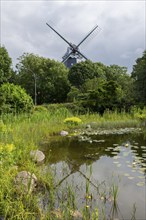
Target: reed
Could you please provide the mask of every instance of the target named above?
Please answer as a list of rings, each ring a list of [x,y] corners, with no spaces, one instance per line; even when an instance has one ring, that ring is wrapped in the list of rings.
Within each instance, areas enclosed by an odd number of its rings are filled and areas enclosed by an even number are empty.
[[[92,123],[95,129],[96,128],[101,128],[106,129],[117,128],[134,127],[139,127],[140,125],[140,121],[136,116],[135,118],[133,113],[129,113],[123,112],[125,111],[118,113],[120,112],[114,111],[115,112],[106,111],[103,115],[95,114],[88,114],[80,116],[81,120],[85,123],[84,124]]]

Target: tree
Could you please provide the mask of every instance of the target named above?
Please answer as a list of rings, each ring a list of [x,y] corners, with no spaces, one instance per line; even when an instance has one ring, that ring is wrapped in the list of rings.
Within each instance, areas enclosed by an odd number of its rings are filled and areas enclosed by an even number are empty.
[[[74,86],[72,86],[68,94],[67,95],[67,100],[70,102],[75,102],[77,99],[80,92],[80,90]]]
[[[81,101],[85,108],[87,108],[92,111],[97,111],[101,113],[107,108],[111,110],[116,108],[120,110],[124,108],[127,112],[133,103],[133,81],[130,76],[127,72],[127,67],[121,67],[117,65],[106,66],[103,64],[98,62],[93,64],[90,60],[85,62],[79,63],[71,68],[69,74],[69,78],[72,85],[74,85],[68,95],[68,97],[72,96],[72,101],[74,96],[79,103]]]
[[[8,82],[11,77],[12,71],[11,67],[12,63],[12,62],[11,58],[10,58],[8,53],[5,47],[3,46],[4,47],[0,47],[0,85],[4,84],[2,83]]]
[[[82,88],[81,87],[85,82],[88,79],[92,79],[96,77],[100,77],[104,76],[104,65],[100,63],[94,63],[88,60],[87,61],[78,63],[72,67],[69,71],[69,80],[72,86],[74,86],[78,88]]]
[[[134,80],[134,94],[137,105],[138,104],[142,106],[146,105],[146,50],[145,50],[142,57],[137,59],[135,65],[133,65],[133,69],[131,75]]]
[[[26,93],[24,89],[23,90],[20,86],[8,83],[4,83],[0,88],[0,113],[13,113],[28,112],[32,109],[33,105],[33,102],[30,96]]]
[[[70,85],[68,79],[68,69],[61,63],[42,57],[37,56],[39,55],[30,54],[26,53],[28,54],[23,54],[19,59],[19,63],[17,64],[18,74],[18,81],[21,86],[26,89],[26,91],[30,94],[34,101],[35,97],[35,86],[36,84],[37,100],[37,104],[49,103],[58,102],[63,102],[65,101],[67,97],[67,93],[68,93],[70,89]]]
[[[101,81],[99,85],[98,83],[98,86],[94,87],[93,86],[91,90],[88,89],[85,93],[85,90],[84,93],[80,93],[78,96],[79,100],[81,100],[84,108],[88,108],[90,111],[95,112],[95,111],[100,113],[103,114],[103,113],[106,109],[113,110],[117,108],[118,98],[118,92],[117,87],[118,89],[117,83],[113,81]],[[96,82],[92,80],[91,80],[88,82]]]

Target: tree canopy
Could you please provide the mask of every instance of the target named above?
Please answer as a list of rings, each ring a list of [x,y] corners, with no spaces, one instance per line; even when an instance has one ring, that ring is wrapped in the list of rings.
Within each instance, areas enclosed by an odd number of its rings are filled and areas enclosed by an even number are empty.
[[[30,54],[26,53],[28,54],[23,54],[19,59],[19,64],[18,62],[17,69],[18,83],[31,95],[34,100],[35,96],[35,83],[36,85],[37,104],[49,103],[58,102],[63,102],[65,101],[67,97],[67,93],[69,92],[70,86],[68,79],[68,69],[61,63],[42,57],[37,56],[39,55]]]
[[[87,61],[78,63],[72,67],[69,71],[69,77],[68,75],[69,80],[72,85],[77,87],[78,88],[79,88],[84,84],[86,80],[95,78],[100,77],[102,76],[103,72],[103,71],[105,67],[103,64],[99,63],[94,63],[88,60]]]
[[[107,109],[112,110],[116,109],[129,111],[132,106],[136,105],[142,107],[146,105],[146,51],[144,51],[143,56],[137,59],[131,75],[127,73],[127,68],[113,64],[114,65],[107,66],[99,62],[93,62],[88,60],[84,62],[80,62],[74,65],[69,69],[66,68],[64,64],[59,62],[30,53],[25,53],[19,57],[17,65],[16,64],[17,70],[14,72],[11,67],[12,61],[5,47],[0,47],[0,84],[1,92],[13,86],[6,84],[3,89],[2,86],[7,82],[12,82],[20,86],[25,89],[27,93],[31,96],[34,102],[37,101],[37,104],[62,103],[67,102],[72,103],[82,109],[87,109],[91,111],[102,113]]]
[[[137,103],[138,103],[143,106],[146,105],[146,51],[144,51],[143,54],[144,55],[136,60],[136,64],[133,66],[132,77],[134,80],[134,94],[136,102]]]
[[[5,47],[3,46],[1,47],[0,45],[0,85],[1,85],[6,82],[9,82],[9,80],[11,77],[12,73],[12,69],[11,67],[12,63],[12,59],[10,58],[8,53]]]

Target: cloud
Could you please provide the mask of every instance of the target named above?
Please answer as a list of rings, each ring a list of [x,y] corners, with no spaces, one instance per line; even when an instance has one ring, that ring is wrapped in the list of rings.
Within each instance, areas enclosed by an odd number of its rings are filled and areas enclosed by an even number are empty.
[[[80,48],[83,53],[92,60],[96,62],[102,62],[107,65],[114,64],[126,66],[131,70],[136,58],[141,55],[145,48],[145,1],[76,1],[13,1],[1,1],[1,44],[5,45],[15,65],[17,61],[17,58],[25,52],[33,53],[42,56],[54,59],[60,60],[66,51],[67,47],[66,43],[50,29],[46,25],[46,21],[50,24],[70,42],[77,44],[82,40],[95,24],[98,24],[102,30],[92,39],[92,37],[83,43]]]

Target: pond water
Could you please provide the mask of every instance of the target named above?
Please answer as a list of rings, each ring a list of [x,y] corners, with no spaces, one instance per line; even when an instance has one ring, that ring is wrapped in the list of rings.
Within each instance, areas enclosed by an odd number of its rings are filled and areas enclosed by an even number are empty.
[[[70,184],[75,193],[76,202],[78,209],[82,208],[86,203],[86,207],[94,208],[98,207],[100,219],[121,219],[128,220],[133,219],[142,220],[146,220],[146,141],[142,133],[137,132],[130,134],[97,134],[90,135],[83,134],[82,136],[70,137],[59,137],[61,136],[52,137],[48,144],[43,144],[43,149],[48,158],[46,165],[52,167],[53,173],[55,180],[55,184],[59,186],[59,195],[65,197],[65,190]],[[116,196],[116,188],[118,192]]]

